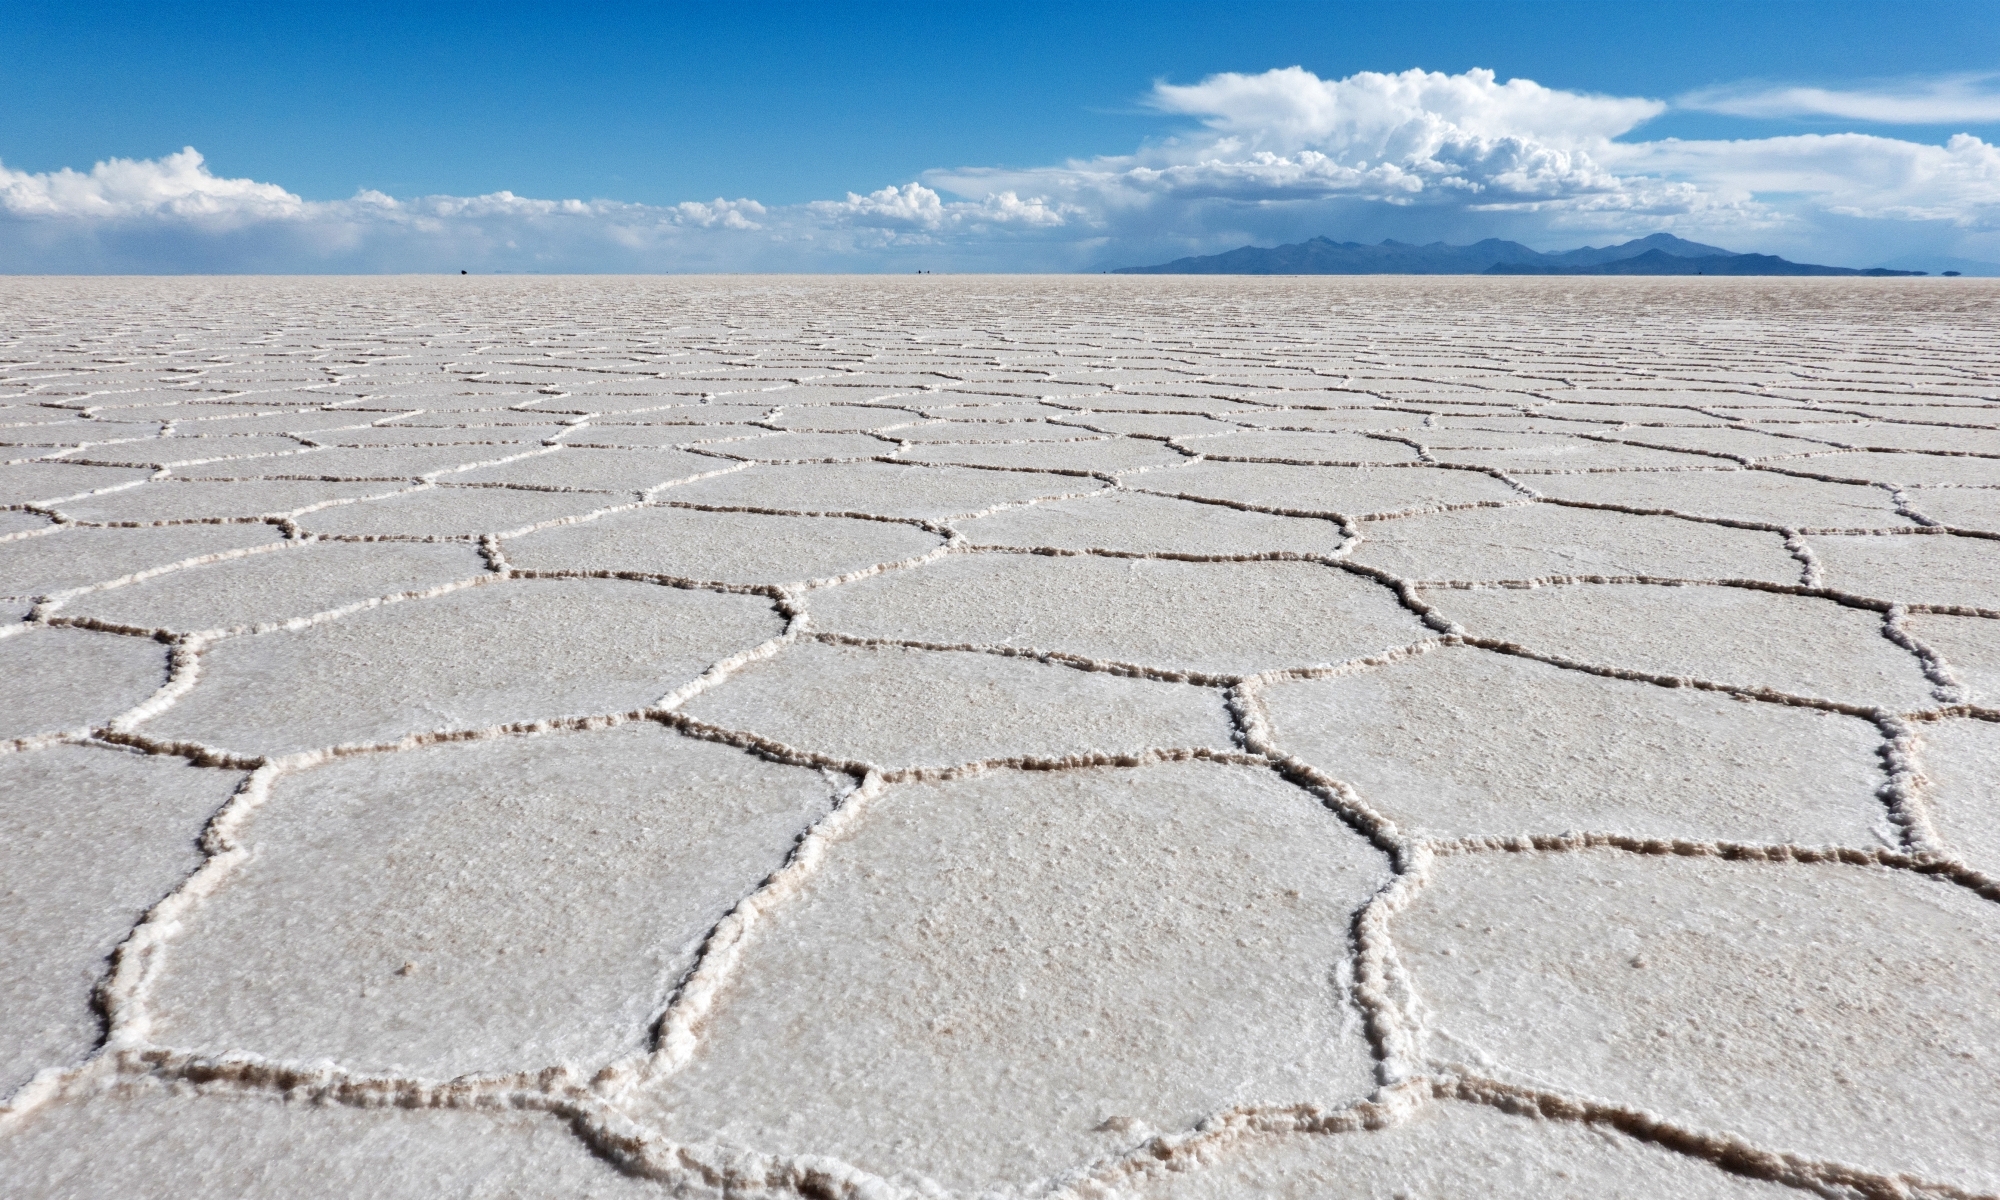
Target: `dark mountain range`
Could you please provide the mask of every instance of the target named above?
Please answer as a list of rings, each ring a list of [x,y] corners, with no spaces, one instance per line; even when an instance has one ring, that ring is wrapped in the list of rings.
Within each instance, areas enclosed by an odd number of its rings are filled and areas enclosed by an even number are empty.
[[[1498,263],[1530,263],[1545,257],[1521,243],[1490,238],[1470,246],[1455,246],[1440,242],[1420,246],[1388,240],[1372,246],[1320,237],[1301,243],[1268,248],[1248,246],[1216,255],[1185,258],[1157,266],[1123,268],[1112,273],[1133,274],[1448,274],[1478,273]]]
[[[1418,245],[1387,240],[1373,246],[1324,238],[1270,248],[1248,246],[1216,255],[1184,258],[1156,266],[1120,268],[1114,274],[1488,274],[1751,275],[1883,275],[1922,274],[1878,268],[1863,270],[1795,263],[1770,255],[1740,254],[1660,233],[1619,245],[1543,253],[1511,240],[1488,239],[1463,247],[1440,242]]]
[[[1684,257],[1653,250],[1639,255],[1593,265],[1567,265],[1531,263],[1500,263],[1486,269],[1483,274],[1528,275],[1716,275],[1739,276],[1902,276],[1921,275],[1925,272],[1880,268],[1858,269],[1792,262],[1776,256],[1756,254],[1720,254],[1697,257]]]
[[[1544,253],[1538,260],[1562,265],[1584,267],[1637,258],[1654,251],[1677,257],[1696,258],[1715,256],[1729,256],[1735,253],[1722,248],[1689,241],[1667,233],[1658,233],[1618,245],[1599,248],[1588,246],[1568,251]]]

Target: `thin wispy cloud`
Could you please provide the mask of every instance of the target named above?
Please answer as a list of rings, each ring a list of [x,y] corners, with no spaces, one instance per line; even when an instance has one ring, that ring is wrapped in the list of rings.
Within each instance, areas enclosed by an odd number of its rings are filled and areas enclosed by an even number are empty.
[[[2000,124],[2000,75],[1991,73],[1912,81],[1863,89],[1834,89],[1800,86],[1744,86],[1703,90],[1678,98],[1678,108],[1753,118],[1822,117],[1885,124],[1925,125]]]
[[[1607,163],[1616,170],[1687,182],[1703,194],[1719,199],[1736,198],[1743,211],[1769,224],[1805,222],[1820,214],[1889,222],[1935,222],[1970,231],[2000,231],[2000,148],[1969,134],[1954,135],[1942,146],[1856,133],[1720,141],[1665,140],[1631,145],[1613,144],[1604,151]]]
[[[396,197],[367,189],[343,200],[307,200],[278,183],[216,175],[192,147],[154,160],[107,159],[86,171],[23,172],[0,166],[0,270],[650,270],[1087,269],[1308,235],[1507,236],[1550,246],[1669,230],[1701,241],[1810,255],[1836,230],[1853,257],[1921,245],[1935,252],[2000,258],[2000,148],[1966,132],[1938,144],[1851,132],[1737,139],[1646,138],[1647,124],[1670,110],[1660,99],[1578,93],[1483,71],[1372,73],[1329,79],[1295,67],[1154,85],[1145,104],[1184,127],[1123,152],[1030,168],[946,167],[869,191],[785,206],[724,197],[667,204],[514,195]],[[1937,105],[1923,112],[1979,113],[1988,80],[1966,79],[1882,92],[1830,93],[1857,113],[1903,113],[1888,102]],[[1742,91],[1731,101],[1758,115],[1778,111],[1777,93]]]

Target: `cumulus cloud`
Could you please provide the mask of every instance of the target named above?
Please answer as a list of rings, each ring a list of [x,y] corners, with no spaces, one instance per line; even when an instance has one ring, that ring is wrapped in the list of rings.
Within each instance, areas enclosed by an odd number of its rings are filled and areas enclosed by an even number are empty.
[[[1285,152],[1312,147],[1338,156],[1374,159],[1422,156],[1426,147],[1448,137],[1487,139],[1528,138],[1546,145],[1573,148],[1624,134],[1668,108],[1657,100],[1602,96],[1551,89],[1524,78],[1500,82],[1493,71],[1478,68],[1456,76],[1414,69],[1395,74],[1363,72],[1338,80],[1325,80],[1297,66],[1250,75],[1225,72],[1189,86],[1156,83],[1150,100],[1159,111],[1196,116],[1206,127],[1240,140],[1249,148]]]
[[[1332,81],[1294,66],[1253,75],[1224,73],[1191,85],[1156,84],[1148,100],[1160,112],[1197,118],[1201,130],[1144,147],[1136,152],[1022,171],[976,169],[932,172],[926,179],[955,194],[1005,189],[1057,198],[1082,213],[1151,212],[1154,226],[1176,217],[1184,228],[1200,223],[1189,207],[1298,205],[1318,201],[1362,202],[1408,209],[1675,217],[1739,207],[1742,200],[1709,193],[1690,182],[1615,173],[1602,163],[1604,147],[1667,109],[1662,101],[1567,92],[1520,79],[1501,82],[1492,71],[1363,73]]]
[[[1875,123],[1917,125],[1986,124],[2000,121],[2000,74],[1975,74],[1914,81],[1876,88],[1843,90],[1796,86],[1764,86],[1709,89],[1680,97],[1678,107],[1729,115],[1760,118],[1829,117]]]
[[[1023,200],[1012,190],[989,192],[980,199],[945,202],[936,190],[914,182],[898,187],[887,187],[865,195],[849,192],[845,200],[812,202],[804,208],[828,225],[872,228],[888,231],[938,231],[1012,226],[1026,228],[1063,226],[1082,210],[1039,197]]]
[[[273,183],[215,176],[192,147],[156,160],[107,160],[89,170],[33,174],[0,167],[0,269],[271,270],[566,270],[1085,269],[1310,236],[1462,240],[1509,235],[1543,247],[1671,230],[1699,239],[1845,263],[1914,250],[2000,258],[2000,149],[1966,132],[1938,145],[1850,132],[1731,140],[1646,139],[1646,124],[1669,109],[1663,100],[1572,92],[1476,69],[1455,75],[1419,70],[1328,79],[1294,67],[1153,86],[1146,103],[1182,127],[1127,152],[1027,169],[956,168],[840,198],[777,206],[743,198],[652,205],[600,199],[541,199],[514,195],[395,197],[369,190],[341,200],[306,200]],[[1986,112],[1988,80],[1965,77],[1886,92],[1739,91],[1678,102],[1719,112],[1811,111],[1868,120]]]
[[[294,218],[305,213],[305,201],[277,185],[245,179],[223,179],[210,174],[200,153],[191,146],[157,160],[111,159],[97,163],[87,174],[67,168],[39,175],[10,170],[0,163],[0,210],[12,216],[123,220],[153,218],[212,220],[258,220]]]
[[[932,172],[926,179],[948,191],[968,193],[1002,187],[1054,196],[1117,226],[1234,236],[1239,230],[1303,233],[1306,222],[1329,213],[1351,228],[1463,231],[1463,237],[1500,233],[1543,244],[1592,235],[1637,235],[1665,228],[1710,239],[1757,239],[1761,248],[1825,254],[1825,218],[1942,223],[1962,232],[1993,229],[2000,193],[1993,146],[1967,133],[1938,146],[1856,133],[1712,141],[1643,138],[1645,124],[1670,109],[1662,100],[1568,92],[1523,79],[1501,81],[1492,71],[1363,73],[1331,81],[1295,67],[1254,74],[1221,74],[1191,85],[1155,84],[1151,107],[1198,121],[1198,130],[1123,154],[1026,171],[974,170]],[[1933,86],[1923,95],[1966,100],[1962,81]],[[1884,247],[1904,245],[1885,225],[1878,240]],[[1834,257],[1866,256],[1872,249],[1856,245]],[[1403,210],[1403,224],[1388,224],[1381,213]]]

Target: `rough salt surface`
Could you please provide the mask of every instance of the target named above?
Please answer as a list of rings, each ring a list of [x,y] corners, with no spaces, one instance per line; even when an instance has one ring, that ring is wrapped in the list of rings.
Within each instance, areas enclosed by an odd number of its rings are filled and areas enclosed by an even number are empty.
[[[1156,747],[1231,750],[1232,730],[1221,691],[990,654],[804,642],[742,670],[681,708],[696,720],[806,753],[893,770],[1011,760],[1052,760],[1139,756]]]
[[[1131,1190],[1147,1200],[1225,1200],[1249,1195],[1281,1200],[1369,1200],[1402,1196],[1441,1200],[1474,1200],[1493,1195],[1542,1197],[1548,1200],[1598,1200],[1610,1196],[1669,1196],[1708,1200],[1795,1197],[1799,1194],[1781,1185],[1733,1174],[1721,1168],[1606,1129],[1582,1124],[1511,1116],[1484,1105],[1450,1103],[1433,1106],[1407,1122],[1384,1130],[1256,1136],[1196,1169],[1146,1178]]]
[[[1525,658],[1470,649],[1447,649],[1372,670],[1271,685],[1260,696],[1276,747],[1355,787],[1361,799],[1413,832],[1446,838],[1581,830],[1746,842],[1875,846],[1884,815],[1877,793],[1885,781],[1876,754],[1883,735],[1873,724],[1835,713],[1755,703],[1712,692],[1592,677]]]
[[[640,721],[609,730],[450,744],[377,762],[364,755],[280,778],[245,838],[254,855],[229,889],[193,920],[158,985],[158,1037],[171,1043],[294,1059],[327,1057],[367,1071],[400,1070],[435,1077],[572,1064],[592,1069],[644,1046],[652,1023],[707,930],[783,861],[795,838],[823,812],[834,786],[813,769],[762,761]],[[267,913],[290,912],[282,940],[262,936]]]
[[[555,1195],[1536,1197],[1997,1194],[2000,798],[2000,337],[1996,285],[1976,280],[924,279],[22,280],[0,299],[0,1000],[0,1179],[23,1196]]]
[[[1387,875],[1382,857],[1307,793],[1258,768],[1175,762],[1130,769],[990,773],[946,783],[896,786],[874,801],[842,856],[805,887],[795,919],[753,945],[695,1060],[647,1099],[673,1136],[798,1152],[825,1148],[883,1175],[910,1174],[961,1187],[1031,1181],[1133,1143],[1141,1130],[1187,1128],[1206,1112],[1242,1103],[1304,1101],[1333,1105],[1364,1095],[1374,1083],[1370,1051],[1337,980],[1315,965],[1338,955],[1347,918]]]
[[[1987,1085],[2000,1065],[2000,910],[1970,889],[1906,872],[1836,864],[1773,864],[1595,851],[1545,859],[1507,854],[1453,857],[1433,866],[1433,879],[1393,926],[1414,987],[1435,1016],[1432,1053],[1510,1078],[1592,1097],[1614,1098],[1684,1125],[1828,1160],[1948,1181],[1983,1193],[2000,1187],[2000,1166],[1988,1151],[2000,1134],[2000,1100]],[[1572,936],[1548,939],[1550,925],[1562,925]]]
[[[817,627],[864,638],[946,645],[965,644],[1054,653],[1178,672],[1226,675],[1344,661],[1419,639],[1425,631],[1388,591],[1369,580],[1312,562],[1194,562],[1090,556],[954,555],[921,569],[885,573],[810,597]]]
[[[140,1085],[117,1092],[52,1102],[25,1118],[0,1144],[0,1170],[22,1194],[94,1200],[150,1195],[206,1200],[284,1200],[303,1195],[372,1197],[376,1200],[428,1200],[437,1195],[492,1200],[539,1196],[605,1200],[658,1196],[658,1189],[596,1158],[554,1117],[515,1112],[345,1107],[222,1091],[205,1094]]]
[[[39,752],[0,755],[0,873],[7,880],[0,911],[6,953],[0,957],[0,992],[12,1033],[0,1051],[0,1088],[11,1090],[39,1069],[67,1064],[90,1052],[100,1036],[100,1018],[89,1002],[106,958],[144,913],[201,863],[196,843],[203,826],[234,790],[240,775],[190,766],[183,760],[107,747],[55,746]]]
[[[1741,588],[1640,584],[1578,584],[1559,587],[1456,589],[1425,589],[1424,599],[1471,634],[1544,654],[1663,677],[1722,682],[1746,688],[1895,709],[1926,707],[1934,695],[1918,655],[1886,637],[1884,613],[1817,598]],[[1829,657],[1823,648],[1838,642],[1846,653]]]
[[[404,600],[298,629],[221,640],[202,652],[198,690],[146,726],[150,735],[257,753],[285,753],[351,743],[385,742],[432,731],[467,730],[546,719],[619,714],[643,709],[724,659],[749,651],[780,632],[780,624],[765,599],[618,580],[519,580],[458,589],[426,600]],[[356,693],[376,697],[365,706],[342,702]]]

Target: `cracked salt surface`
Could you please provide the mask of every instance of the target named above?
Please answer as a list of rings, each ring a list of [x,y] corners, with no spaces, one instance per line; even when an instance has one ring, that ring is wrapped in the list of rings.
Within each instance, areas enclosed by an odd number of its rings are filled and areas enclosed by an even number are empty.
[[[2000,385],[1992,291],[1979,281],[929,280],[34,280],[0,302],[0,1002],[0,1178],[20,1196],[1534,1196],[2000,1196],[2000,557]]]

